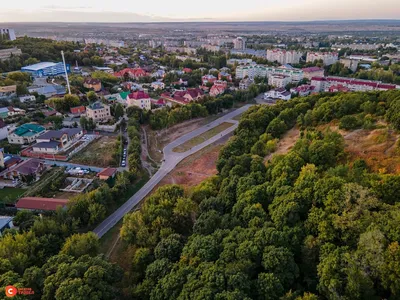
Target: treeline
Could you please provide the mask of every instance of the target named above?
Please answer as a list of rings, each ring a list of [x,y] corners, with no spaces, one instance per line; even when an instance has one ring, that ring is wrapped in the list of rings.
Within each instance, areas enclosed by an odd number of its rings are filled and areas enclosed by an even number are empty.
[[[127,131],[129,139],[129,145],[127,153],[127,164],[129,168],[129,172],[132,174],[137,175],[142,169],[141,155],[140,124],[138,120],[140,119],[139,115],[142,113],[140,109],[133,108],[128,111],[129,120],[128,122]]]
[[[400,296],[400,274],[398,270],[400,255],[398,219],[400,212],[397,195],[400,191],[400,176],[396,175],[372,173],[364,160],[349,161],[344,150],[344,139],[340,134],[329,130],[320,132],[315,126],[352,115],[368,112],[375,119],[397,120],[400,91],[363,93],[321,94],[278,103],[274,106],[253,106],[243,116],[234,136],[222,150],[217,165],[219,175],[205,181],[186,194],[179,186],[169,186],[161,188],[147,200],[141,210],[125,216],[121,236],[130,247],[132,264],[125,278],[126,297],[144,299],[396,299]],[[267,164],[263,163],[265,152],[263,146],[278,138],[287,130],[297,124],[302,132],[294,147],[286,155],[276,155]],[[376,109],[373,113],[367,108],[375,105]],[[256,144],[261,144],[260,157]]]

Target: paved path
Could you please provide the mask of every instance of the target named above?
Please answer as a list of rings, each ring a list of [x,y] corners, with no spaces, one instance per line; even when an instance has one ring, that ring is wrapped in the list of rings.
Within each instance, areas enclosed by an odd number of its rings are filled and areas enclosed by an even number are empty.
[[[193,154],[218,140],[224,136],[234,131],[238,125],[238,121],[231,119],[245,111],[252,105],[247,105],[227,114],[216,120],[185,135],[168,144],[163,150],[164,156],[164,161],[160,168],[150,180],[135,194],[120,207],[93,230],[100,238],[117,223],[128,213],[145,198],[162,179],[175,168],[176,165],[185,158]],[[235,123],[233,125],[215,136],[183,153],[176,153],[172,151],[172,149],[217,126],[225,122]]]

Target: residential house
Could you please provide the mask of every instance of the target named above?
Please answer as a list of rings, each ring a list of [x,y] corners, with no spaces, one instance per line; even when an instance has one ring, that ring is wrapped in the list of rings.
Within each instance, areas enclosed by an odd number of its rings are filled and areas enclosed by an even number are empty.
[[[163,89],[165,88],[165,84],[163,82],[159,81],[156,81],[151,84],[151,88],[153,88],[155,90]]]
[[[142,109],[151,110],[151,100],[149,95],[143,91],[137,91],[128,95],[127,102],[128,107],[130,106],[134,106],[138,107]]]
[[[16,85],[13,85],[9,86],[0,86],[0,99],[4,99],[7,100],[12,99],[12,98],[17,96],[16,91]]]
[[[8,133],[8,129],[7,125],[2,118],[1,120],[0,118],[0,140],[3,140],[7,138]]]
[[[20,162],[20,163],[12,165],[12,166],[0,172],[0,178],[7,180],[16,180],[27,181],[38,180],[43,172],[47,169],[43,161],[36,159],[32,158]]]
[[[161,99],[168,102],[173,104],[184,105],[188,104],[193,101],[196,101],[200,99],[204,96],[204,94],[202,90],[198,88],[191,88],[193,89],[181,90],[175,91],[175,92],[171,94],[167,92],[161,94]]]
[[[315,67],[307,67],[309,68],[304,68],[302,69],[304,77],[304,78],[308,78],[306,79],[311,80],[312,77],[316,77],[324,76],[324,70],[323,68]]]
[[[264,95],[264,100],[273,99],[290,100],[291,98],[291,93],[283,88],[276,88],[278,89],[273,89],[269,91],[267,91]]]
[[[232,82],[232,78],[231,74],[224,72],[220,72],[218,75],[218,80],[225,80],[229,82]]]
[[[40,197],[22,197],[24,198],[20,198],[16,204],[16,208],[19,209],[24,209],[38,211],[56,211],[59,207],[64,208],[67,204],[69,200],[67,199],[44,198]]]
[[[8,116],[11,117],[19,115],[25,115],[26,111],[22,109],[11,107],[13,106],[9,106],[8,109]]]
[[[183,70],[183,73],[189,74],[190,72],[191,74],[193,70],[190,68],[183,68],[182,72]]]
[[[215,97],[224,93],[227,87],[227,81],[217,80],[211,88],[210,91],[210,95],[214,97]]]
[[[196,101],[200,99],[204,96],[204,94],[202,90],[198,88],[188,88],[187,90],[181,91],[176,91],[174,94],[174,95],[182,97],[186,99],[190,102],[191,101]]]
[[[101,81],[98,79],[90,78],[86,78],[84,81],[83,86],[88,89],[92,89],[96,92],[97,92],[101,91],[102,87]]]
[[[24,95],[19,97],[20,102],[24,103],[25,102],[32,101],[36,101],[36,99],[34,95]]]
[[[127,77],[131,78],[136,79],[147,76],[149,76],[149,75],[146,71],[141,68],[126,68],[118,72],[115,72],[114,75],[115,76],[119,78]]]
[[[209,83],[214,84],[214,82],[218,79],[214,76],[209,74],[207,75],[202,76],[202,84],[205,85]]]
[[[100,180],[108,180],[110,178],[114,178],[117,173],[117,169],[115,168],[105,168],[100,172],[96,175],[98,176]]]
[[[86,115],[88,118],[92,118],[95,122],[98,122],[107,121],[112,118],[110,108],[111,107],[107,105],[100,102],[95,102],[86,107]]]
[[[39,136],[36,140],[37,143],[32,146],[32,151],[37,153],[54,154],[61,152],[66,150],[80,139],[83,135],[82,129],[78,128],[64,128],[60,130],[50,130],[43,134]]]
[[[28,123],[20,126],[9,132],[7,137],[10,144],[18,144],[22,145],[25,144],[29,144],[35,141],[37,137],[43,133],[45,131],[45,127],[35,124]]]
[[[79,116],[85,113],[86,111],[86,110],[85,106],[76,106],[78,107],[74,107],[70,108],[70,112],[75,116]]]
[[[164,70],[160,69],[156,71],[151,74],[152,77],[159,78],[164,78],[166,73]]]

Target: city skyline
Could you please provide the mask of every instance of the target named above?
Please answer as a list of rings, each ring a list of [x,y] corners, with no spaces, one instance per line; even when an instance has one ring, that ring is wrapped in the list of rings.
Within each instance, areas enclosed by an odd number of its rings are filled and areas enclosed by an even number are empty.
[[[320,1],[310,0],[297,1],[293,0],[284,0],[277,2],[266,0],[248,0],[245,4],[240,1],[219,1],[205,0],[195,7],[182,0],[170,0],[167,7],[161,0],[152,1],[149,5],[142,4],[140,5],[122,0],[98,3],[98,1],[90,0],[83,1],[73,0],[55,5],[49,0],[38,0],[34,2],[24,0],[17,3],[9,1],[3,4],[0,16],[1,22],[158,22],[181,21],[298,21],[331,20],[384,19],[398,19],[400,14],[400,7],[396,0],[384,0],[379,2],[356,0],[349,1],[341,0],[320,4]]]

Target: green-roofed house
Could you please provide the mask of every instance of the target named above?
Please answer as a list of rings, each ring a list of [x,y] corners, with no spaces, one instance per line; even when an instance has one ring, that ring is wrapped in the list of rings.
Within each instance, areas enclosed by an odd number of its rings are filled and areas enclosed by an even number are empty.
[[[45,128],[44,127],[37,124],[35,124],[27,123],[20,126],[15,129],[8,134],[8,142],[11,144],[29,144],[35,141],[38,136],[45,132]]]

